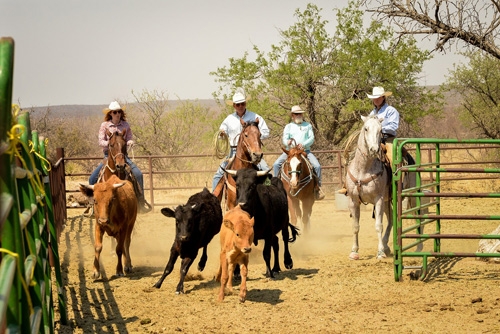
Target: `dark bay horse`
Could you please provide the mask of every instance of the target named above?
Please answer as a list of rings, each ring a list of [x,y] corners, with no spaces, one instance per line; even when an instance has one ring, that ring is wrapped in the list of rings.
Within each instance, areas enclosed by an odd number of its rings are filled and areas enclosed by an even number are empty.
[[[225,169],[238,170],[244,168],[252,168],[258,170],[257,166],[263,157],[261,135],[258,125],[259,123],[257,118],[254,122],[245,122],[240,119],[242,130],[239,135],[238,142],[236,149],[235,156],[230,160]],[[226,207],[228,210],[232,209],[237,205],[236,200],[236,183],[232,176],[224,172],[224,177],[220,180],[213,193],[219,200],[221,203],[225,192]]]
[[[297,227],[297,219],[301,219],[305,231],[308,231],[310,227],[310,218],[315,200],[314,192],[315,184],[315,180],[313,174],[313,168],[307,158],[307,154],[304,150],[293,146],[290,150],[282,149],[287,156],[287,160],[283,163],[280,174],[285,189],[287,193],[291,223]]]

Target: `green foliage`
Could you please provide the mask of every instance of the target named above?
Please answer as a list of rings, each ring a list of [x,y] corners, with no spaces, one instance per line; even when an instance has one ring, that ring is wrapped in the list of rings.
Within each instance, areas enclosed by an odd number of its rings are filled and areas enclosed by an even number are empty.
[[[134,94],[137,103],[132,105],[127,112],[135,140],[134,152],[138,155],[152,155],[205,154],[210,153],[211,143],[214,131],[214,125],[217,120],[217,113],[213,112],[210,108],[199,103],[188,101],[180,101],[176,103],[168,100],[166,92],[145,90],[140,94]],[[164,170],[166,166],[154,166]],[[182,168],[183,164],[179,162],[178,167]],[[170,106],[175,103],[174,109]]]
[[[417,85],[417,80],[424,61],[430,59],[430,55],[418,49],[414,39],[410,37],[399,39],[398,43],[391,42],[393,31],[375,20],[365,29],[363,25],[363,14],[356,1],[351,1],[348,7],[337,12],[337,30],[329,34],[327,27],[328,21],[322,20],[321,11],[316,5],[308,4],[304,11],[295,10],[297,22],[286,30],[280,31],[281,41],[278,45],[272,45],[270,52],[266,54],[254,45],[255,61],[250,61],[246,52],[241,59],[231,58],[228,67],[222,67],[211,73],[220,85],[213,97],[223,95],[225,100],[231,96],[225,92],[231,92],[237,86],[242,86],[254,99],[250,109],[262,115],[269,124],[273,140],[278,142],[283,127],[289,120],[289,111],[292,105],[299,104],[305,109],[316,134],[316,149],[340,144],[352,131],[358,129],[359,114],[367,115],[372,109],[371,101],[365,95],[375,86],[383,86],[395,94],[390,101],[400,112],[404,120],[415,133],[419,128],[418,122],[423,116],[438,112],[440,95]]]
[[[464,54],[469,60],[468,65],[458,65],[450,72],[450,76],[442,89],[447,90],[454,91],[460,95],[461,99],[461,106],[460,117],[465,127],[472,128],[479,133],[485,138],[500,139],[500,104],[500,61],[496,58],[481,51],[468,52]]]

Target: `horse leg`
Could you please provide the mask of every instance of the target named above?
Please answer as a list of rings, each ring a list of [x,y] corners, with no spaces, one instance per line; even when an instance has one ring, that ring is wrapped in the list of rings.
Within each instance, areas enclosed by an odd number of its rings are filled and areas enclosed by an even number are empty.
[[[296,197],[294,197],[293,201],[292,199],[293,204],[293,208],[297,219],[295,220],[300,220],[301,224],[304,224],[303,217],[303,213],[301,209],[300,202],[300,200]],[[298,225],[293,224],[296,226]]]
[[[377,233],[378,240],[378,244],[377,259],[381,259],[386,257],[385,251],[385,246],[383,238],[383,229],[384,199],[382,195],[375,202],[374,207],[375,225],[375,229]]]
[[[311,196],[310,198],[304,199],[302,202],[302,221],[306,232],[310,230],[310,217],[312,212],[312,208],[314,204],[314,200]]]
[[[393,226],[392,215],[392,206],[390,198],[389,200],[384,201],[384,212],[387,218],[387,225],[383,238],[384,250],[384,254],[388,257],[391,253],[390,247],[388,245],[391,232]]]
[[[359,223],[360,215],[360,205],[358,201],[353,199],[349,196],[349,207],[352,218],[353,245],[349,257],[352,260],[359,260],[359,256],[358,252],[359,248],[358,237],[360,227]]]

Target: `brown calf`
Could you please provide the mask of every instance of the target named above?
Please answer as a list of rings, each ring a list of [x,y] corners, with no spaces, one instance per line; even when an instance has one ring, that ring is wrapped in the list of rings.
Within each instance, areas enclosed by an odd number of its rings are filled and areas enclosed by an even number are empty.
[[[137,202],[132,183],[129,181],[120,180],[116,175],[112,175],[106,182],[97,183],[93,185],[80,184],[80,191],[86,195],[94,197],[94,213],[96,218],[95,231],[95,241],[94,243],[95,253],[93,278],[97,280],[100,276],[99,256],[102,250],[102,239],[105,232],[111,237],[115,237],[117,241],[116,250],[118,260],[116,271],[116,276],[123,276],[124,272],[129,273],[132,269],[131,259],[129,250],[131,241],[131,235],[137,216]],[[122,254],[124,258],[125,266],[122,265]]]
[[[249,255],[253,241],[254,235],[253,227],[254,223],[254,219],[237,205],[236,207],[229,211],[224,216],[220,232],[221,251],[220,256],[220,265],[216,280],[221,282],[221,286],[218,298],[219,302],[223,302],[226,284],[230,294],[232,292],[232,278],[234,270],[234,266],[239,264],[241,271],[241,281],[239,298],[240,302],[244,302],[246,297],[247,290],[246,285],[248,270]]]

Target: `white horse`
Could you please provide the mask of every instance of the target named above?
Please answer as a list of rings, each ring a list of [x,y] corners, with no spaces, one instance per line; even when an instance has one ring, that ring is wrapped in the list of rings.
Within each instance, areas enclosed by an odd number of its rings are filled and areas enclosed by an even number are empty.
[[[370,203],[374,205],[375,228],[378,235],[378,246],[377,259],[386,258],[390,253],[388,242],[392,227],[392,213],[390,187],[391,176],[383,163],[385,153],[381,152],[380,145],[382,137],[382,128],[381,124],[382,120],[376,117],[361,117],[364,123],[358,138],[358,143],[354,158],[348,165],[347,170],[346,184],[349,198],[348,205],[352,217],[353,241],[353,245],[349,257],[354,260],[358,260],[359,256],[358,252],[359,248],[358,237],[360,227],[359,223],[360,215],[360,203],[366,204]],[[385,212],[388,223],[384,233],[383,222],[383,216]]]

